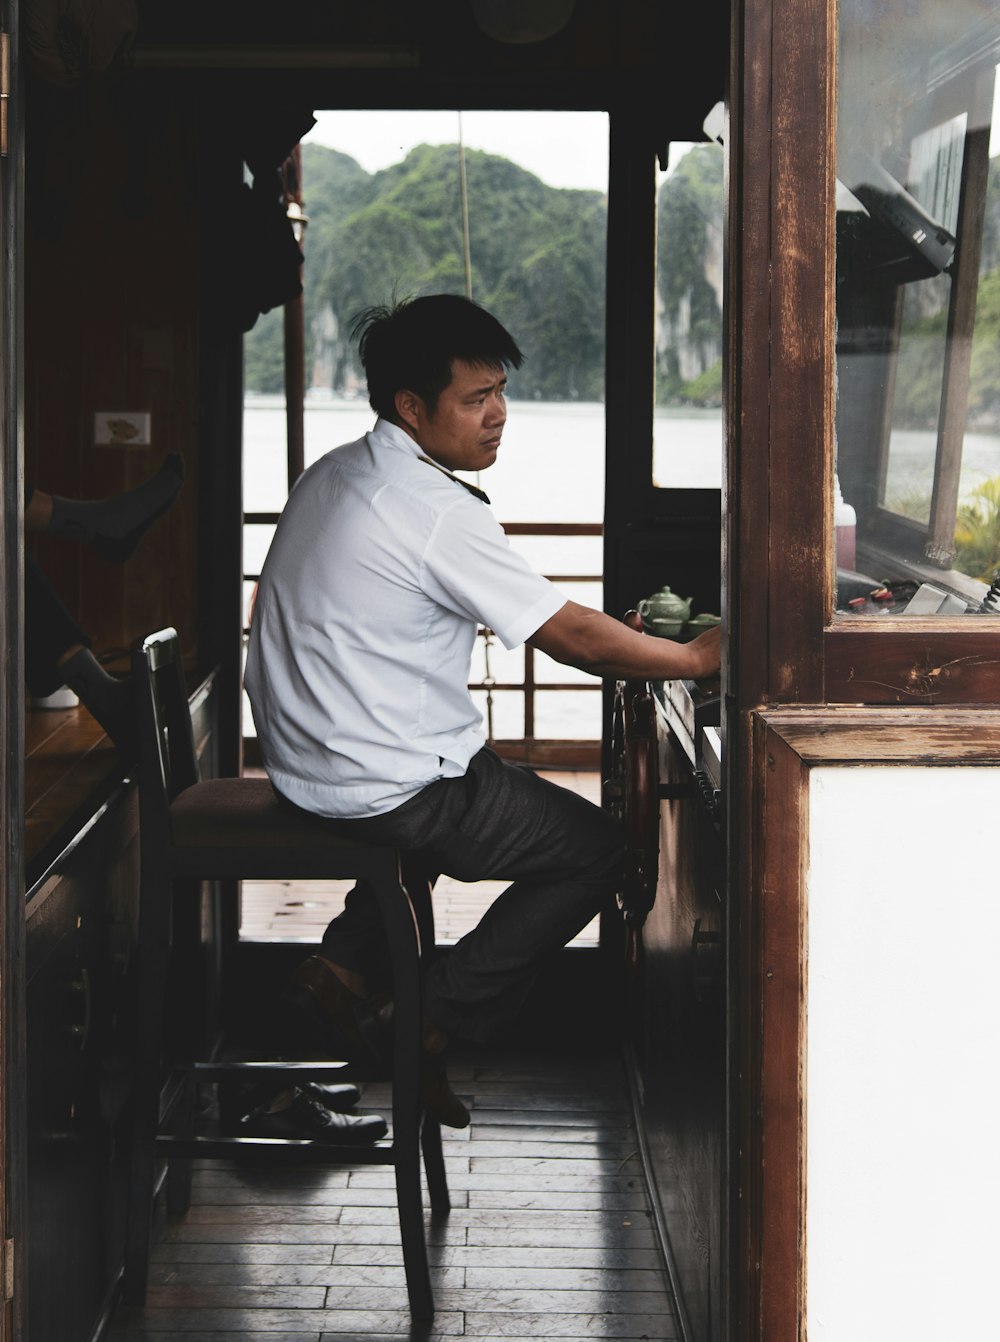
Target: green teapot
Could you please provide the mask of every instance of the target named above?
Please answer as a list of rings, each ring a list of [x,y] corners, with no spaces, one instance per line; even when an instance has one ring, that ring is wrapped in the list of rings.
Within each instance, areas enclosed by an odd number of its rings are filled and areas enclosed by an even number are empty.
[[[683,598],[673,593],[669,586],[664,586],[656,593],[638,602],[637,609],[645,624],[654,632],[670,635],[679,633],[690,614],[692,598]]]

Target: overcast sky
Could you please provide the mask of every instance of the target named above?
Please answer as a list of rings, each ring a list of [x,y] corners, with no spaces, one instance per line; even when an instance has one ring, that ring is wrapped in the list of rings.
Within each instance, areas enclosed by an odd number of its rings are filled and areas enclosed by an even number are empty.
[[[550,186],[607,190],[608,116],[602,112],[501,112],[464,111],[461,118],[464,147],[502,155],[537,175]],[[352,156],[368,173],[399,163],[410,149],[419,144],[457,144],[460,131],[457,111],[317,111],[317,124],[303,140],[324,144]]]

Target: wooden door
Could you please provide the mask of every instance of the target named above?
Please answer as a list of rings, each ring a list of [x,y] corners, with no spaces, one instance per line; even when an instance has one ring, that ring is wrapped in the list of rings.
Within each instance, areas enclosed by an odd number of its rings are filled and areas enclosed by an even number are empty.
[[[3,77],[0,101],[0,335],[0,482],[3,504],[0,516],[0,664],[4,669],[0,708],[0,824],[3,828],[0,849],[0,1083],[0,1295],[0,1342],[15,1342],[22,1334],[21,1293],[23,1237],[21,1232],[23,1160],[23,1085],[14,1080],[24,1076],[24,1003],[23,763],[22,582],[20,385],[21,373],[21,324],[20,301],[22,142],[17,59],[17,5],[11,0],[2,0],[0,7]]]

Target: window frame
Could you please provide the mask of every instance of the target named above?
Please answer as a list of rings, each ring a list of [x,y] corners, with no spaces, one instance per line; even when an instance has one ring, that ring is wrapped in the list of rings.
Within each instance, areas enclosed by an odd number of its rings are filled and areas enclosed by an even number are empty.
[[[837,22],[834,0],[805,8],[791,0],[774,0],[767,18],[755,11],[734,51],[733,87],[742,91],[731,107],[727,295],[735,319],[729,326],[726,541],[729,621],[728,661],[739,673],[729,677],[737,710],[768,703],[908,705],[991,704],[999,698],[1000,628],[970,618],[833,617],[833,523],[835,320],[835,146]]]

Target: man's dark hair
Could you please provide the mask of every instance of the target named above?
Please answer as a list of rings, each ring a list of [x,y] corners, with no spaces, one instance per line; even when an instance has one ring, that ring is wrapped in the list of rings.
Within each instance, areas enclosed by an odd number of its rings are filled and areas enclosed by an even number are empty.
[[[439,396],[452,380],[451,360],[460,360],[470,364],[518,369],[524,356],[508,332],[489,312],[470,300],[456,295],[438,294],[369,307],[355,317],[352,333],[358,340],[361,359],[366,372],[370,405],[381,418],[396,420],[395,393],[403,389],[419,394],[433,415]]]

